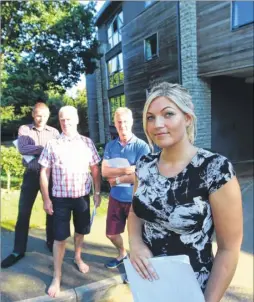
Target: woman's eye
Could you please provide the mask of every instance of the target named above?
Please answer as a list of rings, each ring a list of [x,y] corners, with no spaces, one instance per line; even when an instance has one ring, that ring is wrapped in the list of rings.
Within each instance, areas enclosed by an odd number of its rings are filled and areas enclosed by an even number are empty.
[[[170,112],[166,112],[165,115],[165,117],[170,117],[174,115],[174,113]]]
[[[151,121],[155,118],[152,116],[148,116],[147,119],[147,121]]]

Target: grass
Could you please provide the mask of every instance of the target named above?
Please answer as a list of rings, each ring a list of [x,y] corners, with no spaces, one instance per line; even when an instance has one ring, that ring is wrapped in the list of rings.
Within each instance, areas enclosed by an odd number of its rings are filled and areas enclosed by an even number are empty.
[[[20,192],[19,190],[12,190],[8,193],[6,189],[1,189],[1,227],[12,231],[14,230],[17,218],[18,210],[18,204]],[[46,214],[43,209],[43,201],[39,192],[37,198],[33,207],[32,213],[30,221],[30,228],[40,228],[45,229]],[[98,208],[97,213],[98,216],[105,216],[107,212],[108,202],[108,194],[103,192],[101,206]],[[93,209],[93,201],[91,197],[91,212]]]

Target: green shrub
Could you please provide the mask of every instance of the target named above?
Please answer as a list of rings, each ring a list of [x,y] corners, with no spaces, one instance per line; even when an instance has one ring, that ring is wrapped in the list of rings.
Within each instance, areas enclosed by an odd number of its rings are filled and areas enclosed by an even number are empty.
[[[11,185],[11,177],[14,176],[17,178],[22,176],[24,172],[24,168],[22,164],[22,157],[16,148],[12,147],[9,147],[1,146],[1,170],[2,174],[5,174],[7,178],[7,189],[9,192]]]

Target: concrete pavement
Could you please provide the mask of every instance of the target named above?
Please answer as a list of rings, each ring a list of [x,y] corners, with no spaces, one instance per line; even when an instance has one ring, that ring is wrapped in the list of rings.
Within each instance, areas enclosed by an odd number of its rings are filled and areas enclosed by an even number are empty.
[[[45,247],[45,231],[38,229],[32,229],[29,234],[28,250],[25,258],[12,267],[1,271],[1,301],[6,302],[24,300],[28,302],[40,301],[77,301],[126,302],[132,302],[133,300],[128,286],[121,283],[124,272],[123,265],[119,269],[109,270],[104,267],[104,263],[116,254],[115,250],[105,236],[105,217],[96,217],[94,223],[90,236],[86,236],[84,259],[90,266],[90,272],[85,275],[78,272],[73,262],[73,245],[72,238],[68,239],[67,250],[64,260],[63,269],[63,279],[61,287],[62,292],[59,298],[55,299],[51,299],[46,295],[46,291],[50,283],[53,269],[53,260],[52,256]],[[238,267],[234,278],[222,302],[249,301],[253,301],[253,178],[249,177],[244,177],[240,179],[243,197],[244,225],[244,238]],[[8,255],[12,249],[13,245],[13,232],[2,229],[1,242],[2,259]],[[124,236],[125,243],[127,244],[127,232]],[[214,249],[216,249],[216,243],[214,243]]]
[[[89,297],[94,301],[99,290],[103,295],[103,290],[106,291],[112,285],[121,283],[124,275],[124,269],[122,265],[117,269],[109,270],[104,267],[104,264],[116,255],[116,251],[110,244],[105,236],[105,218],[96,217],[90,235],[86,236],[85,251],[83,258],[90,266],[90,272],[85,275],[79,272],[73,262],[74,252],[73,239],[69,238],[63,265],[63,277],[61,287],[63,294],[57,301],[75,301],[78,296],[80,301],[85,297],[87,302]],[[45,230],[37,229],[32,229],[29,234],[28,249],[25,257],[16,264],[10,268],[1,270],[1,302],[19,301],[26,299],[36,298],[36,301],[40,301],[39,297],[44,296],[41,301],[48,301],[52,300],[45,297],[46,291],[51,281],[53,269],[53,258],[51,253],[49,253],[45,246]],[[11,252],[13,247],[14,233],[2,229],[1,239],[2,260]]]

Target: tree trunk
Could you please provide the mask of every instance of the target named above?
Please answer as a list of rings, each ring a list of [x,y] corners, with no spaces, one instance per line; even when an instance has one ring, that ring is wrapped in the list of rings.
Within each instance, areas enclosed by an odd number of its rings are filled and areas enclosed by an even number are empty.
[[[8,170],[7,175],[7,193],[11,192],[10,191],[11,183],[11,174]]]

